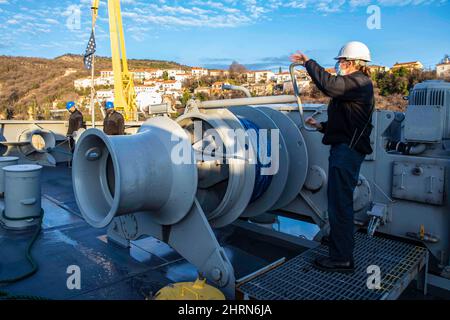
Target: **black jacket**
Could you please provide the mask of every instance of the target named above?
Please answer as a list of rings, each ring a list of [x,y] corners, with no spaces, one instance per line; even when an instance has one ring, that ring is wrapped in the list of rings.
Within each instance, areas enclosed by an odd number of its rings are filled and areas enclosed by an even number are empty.
[[[354,144],[354,149],[363,154],[370,154],[373,152],[370,142],[370,136],[372,129],[372,111],[374,107],[374,95],[373,84],[370,78],[360,71],[354,73],[346,76],[334,76],[327,72],[315,60],[310,60],[304,65],[316,86],[326,95],[332,98],[328,107],[328,121],[321,123],[323,127],[321,131],[324,135],[322,142],[326,145],[332,145],[340,143],[347,143],[349,146],[353,138]]]
[[[115,111],[114,110],[111,114],[109,113],[108,112],[104,120],[103,127],[103,131],[108,135],[124,135],[124,117],[119,112]]]
[[[76,110],[70,115],[69,120],[69,125],[67,133],[67,136],[72,136],[73,133],[81,128],[85,128],[85,123],[84,125],[83,117],[82,113],[78,110]]]

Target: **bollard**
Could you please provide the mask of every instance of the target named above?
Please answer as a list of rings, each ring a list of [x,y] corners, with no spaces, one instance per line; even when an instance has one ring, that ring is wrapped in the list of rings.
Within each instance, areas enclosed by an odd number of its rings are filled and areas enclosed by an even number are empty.
[[[5,182],[5,208],[2,213],[1,219],[6,229],[20,230],[35,226],[40,223],[41,211],[41,172],[42,166],[38,165],[15,165],[3,167]]]
[[[4,195],[4,175],[3,168],[8,166],[17,165],[18,163],[19,158],[17,157],[0,157],[0,197],[3,197]]]

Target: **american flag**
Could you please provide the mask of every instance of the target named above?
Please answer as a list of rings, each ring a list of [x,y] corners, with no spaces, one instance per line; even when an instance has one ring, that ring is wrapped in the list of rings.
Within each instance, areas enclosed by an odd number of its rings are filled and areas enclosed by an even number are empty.
[[[84,67],[89,70],[92,68],[94,54],[96,51],[96,44],[95,40],[94,31],[92,30],[91,36],[85,53],[84,58]]]

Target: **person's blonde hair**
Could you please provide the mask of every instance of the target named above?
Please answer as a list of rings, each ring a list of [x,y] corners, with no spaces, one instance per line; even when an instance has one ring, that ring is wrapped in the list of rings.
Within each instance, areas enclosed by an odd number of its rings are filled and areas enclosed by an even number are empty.
[[[355,67],[356,68],[360,71],[362,72],[369,77],[371,76],[371,72],[367,62],[362,60],[353,60]]]

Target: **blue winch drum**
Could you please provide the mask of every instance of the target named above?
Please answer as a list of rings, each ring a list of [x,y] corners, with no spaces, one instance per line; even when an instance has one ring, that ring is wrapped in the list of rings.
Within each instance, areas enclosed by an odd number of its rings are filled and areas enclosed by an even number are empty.
[[[255,165],[256,174],[253,192],[250,203],[252,203],[259,199],[268,189],[272,181],[272,175],[262,175],[261,172],[262,168],[266,167],[270,167],[270,164],[262,164],[259,157],[260,153],[260,128],[253,122],[237,114],[237,117],[246,130],[254,130],[256,134],[257,139],[256,144],[257,142],[256,150],[257,162]],[[263,151],[266,152],[269,157],[271,156],[271,141],[270,137],[267,141],[267,150]]]

